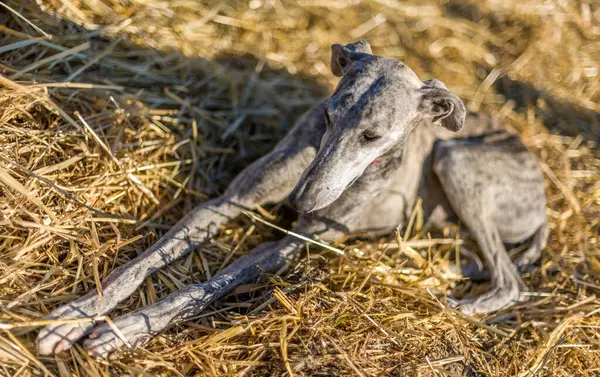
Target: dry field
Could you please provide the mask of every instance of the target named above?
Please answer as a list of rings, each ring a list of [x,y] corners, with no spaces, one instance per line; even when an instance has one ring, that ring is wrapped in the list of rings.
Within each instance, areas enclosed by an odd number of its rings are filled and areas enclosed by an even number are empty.
[[[273,0],[229,1],[164,0],[7,0],[0,2],[0,376],[20,376],[600,376],[600,5],[580,1],[558,0],[412,1],[381,0],[359,1]],[[328,93],[338,80],[328,71],[329,45],[367,38],[375,53],[403,60],[424,79],[435,77],[445,82],[472,109],[495,114],[537,154],[545,176],[551,236],[541,262],[522,276],[531,289],[529,302],[492,315],[468,317],[444,307],[433,294],[451,288],[458,294],[484,290],[448,272],[461,234],[454,229],[432,234],[423,231],[418,206],[412,223],[404,225],[400,247],[395,237],[339,240],[344,256],[311,247],[291,269],[242,287],[210,307],[202,317],[174,326],[144,346],[108,362],[91,359],[79,346],[58,357],[37,357],[34,341],[45,314],[92,289],[111,271],[145,249],[195,205],[222,192],[235,174],[275,144],[300,114]],[[263,242],[283,236],[277,230],[243,215],[223,228],[220,235],[188,257],[155,274],[110,316],[116,316],[156,301],[187,283],[203,281],[229,261]],[[284,206],[258,208],[256,214],[289,230],[295,214]]]

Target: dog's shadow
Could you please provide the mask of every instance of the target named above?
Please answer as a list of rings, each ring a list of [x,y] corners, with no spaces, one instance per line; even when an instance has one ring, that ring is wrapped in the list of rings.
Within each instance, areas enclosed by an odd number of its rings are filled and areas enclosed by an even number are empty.
[[[516,106],[515,111],[524,112],[531,106],[536,110],[536,117],[541,119],[545,127],[549,132],[566,136],[575,137],[579,136],[598,145],[600,142],[600,114],[597,112],[566,101],[561,99],[556,98],[544,91],[537,89],[532,84],[511,79],[505,76],[495,82],[495,88],[497,92],[505,96],[506,100],[513,100]]]

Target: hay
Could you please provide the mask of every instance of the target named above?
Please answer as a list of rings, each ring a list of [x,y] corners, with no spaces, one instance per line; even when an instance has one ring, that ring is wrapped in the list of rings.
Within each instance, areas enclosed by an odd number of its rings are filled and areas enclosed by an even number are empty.
[[[391,0],[355,1],[285,1],[213,2],[137,0],[51,0],[38,2],[10,0],[0,4],[0,361],[0,375],[105,376],[260,376],[285,375],[428,376],[591,376],[600,374],[600,241],[600,157],[598,149],[600,130],[600,8],[592,3],[563,1],[399,2]],[[36,357],[34,341],[39,321],[52,309],[94,289],[109,272],[144,250],[193,206],[221,192],[236,173],[275,144],[299,115],[332,88],[336,79],[328,72],[329,45],[361,38],[368,39],[376,53],[403,60],[423,78],[439,77],[472,108],[498,115],[537,154],[546,177],[551,236],[540,266],[522,276],[532,290],[530,302],[486,317],[469,317],[445,308],[432,293],[458,284],[446,267],[454,257],[457,234],[451,229],[428,242],[428,233],[421,230],[417,207],[413,224],[397,240],[395,236],[364,241],[342,240],[333,246],[346,250],[342,256],[312,246],[293,270],[238,289],[192,321],[174,326],[141,349],[112,362],[91,360],[78,345],[63,357]],[[244,215],[226,226],[210,244],[155,274],[110,316],[114,317],[156,301],[185,284],[206,280],[227,262],[265,241],[281,237],[281,233]],[[277,205],[261,211],[289,230],[294,215]],[[468,292],[483,288],[466,283],[456,289]]]

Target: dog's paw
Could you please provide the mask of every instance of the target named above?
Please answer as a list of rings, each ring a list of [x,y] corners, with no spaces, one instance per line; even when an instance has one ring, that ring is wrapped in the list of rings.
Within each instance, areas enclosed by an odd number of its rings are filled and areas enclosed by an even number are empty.
[[[153,337],[150,321],[147,315],[140,312],[123,316],[113,321],[114,327],[106,324],[97,327],[88,337],[83,343],[84,348],[90,356],[101,358],[106,358],[113,352],[124,346],[135,347],[145,343]]]
[[[511,285],[492,288],[491,290],[480,296],[459,300],[453,300],[452,305],[463,313],[468,315],[477,314],[485,314],[497,311],[508,307],[517,303],[523,299],[522,292],[516,285]]]
[[[44,355],[50,355],[54,353],[60,353],[67,350],[78,340],[94,327],[94,321],[90,318],[97,315],[96,308],[96,300],[92,297],[84,297],[79,300],[73,302],[62,306],[50,313],[47,319],[66,320],[72,320],[74,321],[51,324],[40,330],[36,340],[36,343],[39,354]]]

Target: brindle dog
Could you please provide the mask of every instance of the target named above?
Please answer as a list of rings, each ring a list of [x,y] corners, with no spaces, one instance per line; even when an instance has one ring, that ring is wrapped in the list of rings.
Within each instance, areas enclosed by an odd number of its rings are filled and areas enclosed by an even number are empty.
[[[534,156],[517,137],[509,133],[496,121],[483,115],[467,114],[463,103],[438,80],[421,81],[413,71],[399,61],[373,55],[368,42],[360,41],[345,46],[333,45],[331,67],[334,74],[342,77],[333,95],[304,115],[273,151],[253,163],[235,178],[223,195],[198,206],[146,252],[113,271],[103,284],[101,297],[94,291],[52,312],[48,318],[59,319],[106,315],[121,301],[133,293],[149,274],[192,251],[216,233],[222,224],[241,213],[242,209],[289,199],[291,205],[301,213],[294,232],[330,241],[355,232],[382,234],[391,232],[406,219],[419,197],[423,198],[425,216],[434,224],[458,217],[480,248],[489,269],[491,289],[481,296],[453,302],[465,313],[484,313],[507,307],[519,299],[525,288],[504,244],[531,240],[529,248],[515,264],[519,266],[536,262],[545,246],[548,234],[543,178]],[[279,241],[266,243],[237,260],[207,282],[188,286],[149,306],[113,320],[120,333],[115,333],[108,325],[85,321],[50,325],[39,332],[37,343],[40,354],[62,352],[88,333],[84,346],[89,354],[104,357],[127,342],[132,346],[139,345],[174,322],[195,316],[210,303],[230,292],[238,285],[252,281],[262,273],[279,269],[303,248],[304,241],[288,235]]]

